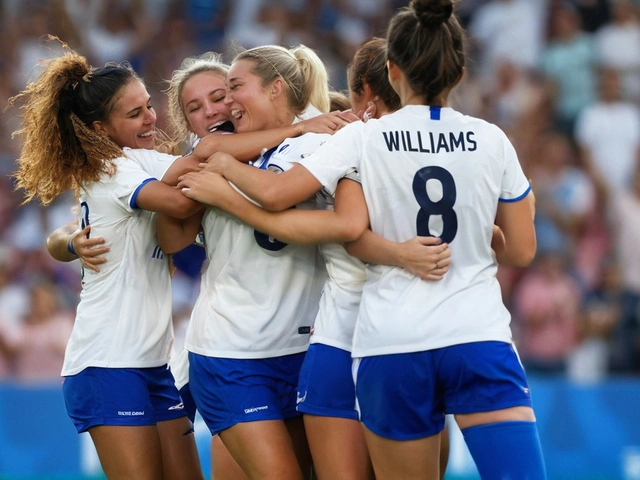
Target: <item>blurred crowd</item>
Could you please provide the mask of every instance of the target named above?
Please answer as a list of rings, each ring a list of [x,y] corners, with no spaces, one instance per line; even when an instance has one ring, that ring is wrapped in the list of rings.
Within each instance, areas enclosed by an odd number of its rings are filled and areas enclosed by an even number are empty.
[[[640,374],[640,76],[640,0],[458,0],[457,12],[469,35],[467,72],[453,97],[456,110],[497,123],[511,138],[537,198],[536,227],[539,250],[534,264],[528,269],[499,269],[505,303],[513,314],[514,339],[529,375],[564,375],[577,381],[592,382],[617,374]],[[158,127],[166,129],[165,83],[184,58],[209,51],[222,52],[229,61],[238,49],[274,43],[290,46],[302,43],[316,50],[328,67],[332,88],[346,90],[346,67],[358,45],[371,36],[383,36],[391,13],[409,2],[400,0],[0,0],[0,103],[4,104],[39,73],[38,61],[59,54],[59,45],[45,40],[52,33],[88,58],[95,67],[111,60],[128,60],[148,84],[158,115]],[[80,290],[79,263],[56,263],[46,253],[45,240],[51,231],[72,219],[73,198],[66,196],[47,208],[32,204],[21,206],[21,192],[14,191],[11,176],[21,146],[10,135],[19,126],[18,110],[6,109],[0,123],[0,379],[24,382],[57,381]],[[178,335],[182,332],[197,293],[199,271],[184,269],[174,277],[174,313]]]

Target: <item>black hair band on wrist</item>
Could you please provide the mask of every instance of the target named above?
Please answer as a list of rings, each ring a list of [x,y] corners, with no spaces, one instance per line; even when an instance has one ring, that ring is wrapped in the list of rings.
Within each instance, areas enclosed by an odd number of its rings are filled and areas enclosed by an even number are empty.
[[[77,256],[78,256],[73,246],[72,241],[74,237],[75,236],[71,235],[68,240],[67,245],[67,249],[72,255]]]

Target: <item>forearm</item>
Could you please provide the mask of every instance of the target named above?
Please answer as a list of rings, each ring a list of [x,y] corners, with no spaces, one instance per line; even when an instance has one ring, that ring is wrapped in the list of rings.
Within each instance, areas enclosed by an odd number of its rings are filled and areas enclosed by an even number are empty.
[[[183,249],[194,242],[199,230],[202,217],[202,213],[198,213],[186,219],[179,219],[165,215],[159,214],[157,220],[157,233],[158,243],[164,254],[173,254]]]
[[[277,187],[273,187],[278,183],[278,175],[274,172],[253,167],[237,161],[228,161],[225,166],[223,176],[233,184],[248,197],[268,209],[268,208],[276,197]]]
[[[271,212],[263,209],[242,198],[242,201],[234,202],[219,207],[239,219],[256,230],[286,243],[299,244],[341,243],[347,241],[353,240],[357,238],[348,222],[341,218],[333,211],[291,209],[279,212]]]
[[[78,259],[77,255],[70,252],[68,247],[70,239],[79,232],[77,221],[73,221],[57,229],[49,235],[46,241],[46,247],[49,254],[56,260],[63,262],[68,262]]]
[[[399,243],[391,241],[380,236],[367,229],[356,241],[345,243],[345,248],[349,254],[365,262],[383,265],[400,266],[399,249]]]
[[[303,131],[299,123],[275,129],[261,131],[222,135],[209,135],[205,137],[199,142],[194,151],[195,155],[204,160],[217,152],[223,152],[231,155],[241,162],[245,163],[258,158],[264,148],[268,149],[277,146],[287,138],[299,136]]]

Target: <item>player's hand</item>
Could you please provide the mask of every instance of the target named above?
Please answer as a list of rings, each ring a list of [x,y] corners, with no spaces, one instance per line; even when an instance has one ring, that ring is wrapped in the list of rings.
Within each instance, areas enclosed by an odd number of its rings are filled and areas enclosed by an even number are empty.
[[[450,263],[451,252],[447,244],[442,244],[440,239],[433,237],[423,237],[417,236],[403,243],[400,251],[399,264],[409,272],[424,280],[430,280],[434,281],[441,280],[449,269]]]
[[[323,133],[332,134],[344,126],[358,119],[351,111],[348,110],[343,112],[337,111],[326,113],[298,123],[298,124],[301,129],[301,134],[308,133]]]
[[[74,250],[84,268],[87,268],[96,272],[100,271],[97,266],[106,263],[107,259],[104,255],[111,250],[106,244],[104,237],[88,238],[91,228],[90,224],[82,230],[74,234],[71,242]]]
[[[365,123],[372,118],[374,118],[376,114],[377,110],[376,104],[374,102],[370,101],[371,102],[368,102],[366,110],[363,110],[359,111],[357,116]]]
[[[192,172],[181,176],[177,186],[185,196],[191,199],[204,204],[216,207],[222,207],[236,195],[238,195],[225,178],[218,174],[204,170],[196,173]]]
[[[224,176],[227,169],[231,162],[238,162],[232,155],[222,152],[216,152],[208,158],[206,162],[200,164],[200,171],[204,171],[212,173],[216,173]]]

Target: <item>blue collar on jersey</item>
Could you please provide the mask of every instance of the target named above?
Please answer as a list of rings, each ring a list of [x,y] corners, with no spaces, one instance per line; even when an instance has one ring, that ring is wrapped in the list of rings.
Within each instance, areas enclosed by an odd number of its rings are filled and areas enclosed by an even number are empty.
[[[260,169],[266,170],[268,161],[272,155],[276,150],[278,146],[277,146],[270,149],[263,154],[263,160],[259,168]]]
[[[433,120],[440,120],[441,118],[441,107],[439,106],[430,106],[430,119]]]

